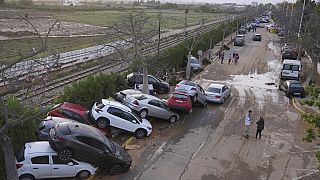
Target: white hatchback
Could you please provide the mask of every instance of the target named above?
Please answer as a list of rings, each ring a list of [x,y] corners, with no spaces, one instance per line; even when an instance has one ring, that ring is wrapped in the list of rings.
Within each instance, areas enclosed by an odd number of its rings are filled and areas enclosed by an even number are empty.
[[[57,154],[50,146],[48,141],[40,141],[34,142],[26,143],[19,153],[16,154],[16,166],[19,178],[19,180],[29,180],[49,178],[59,178],[76,177],[79,179],[86,179],[92,175],[94,175],[97,169],[90,164],[82,162],[75,160],[66,161],[61,161]]]
[[[142,138],[150,135],[152,131],[152,126],[150,122],[148,120],[141,118],[128,107],[118,102],[106,100],[107,99],[103,99],[100,101],[95,103],[92,108],[91,112],[92,118],[92,120],[96,122],[98,126],[99,127],[103,128],[110,125],[116,128],[122,129],[130,132],[135,133],[136,138],[140,139]]]

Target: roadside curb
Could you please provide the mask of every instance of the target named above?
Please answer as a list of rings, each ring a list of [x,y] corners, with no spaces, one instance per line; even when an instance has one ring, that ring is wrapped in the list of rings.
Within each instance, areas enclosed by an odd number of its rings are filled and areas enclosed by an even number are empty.
[[[294,98],[292,98],[292,103],[294,108],[301,114],[309,114],[307,113],[303,110],[297,106],[296,101],[296,99]]]

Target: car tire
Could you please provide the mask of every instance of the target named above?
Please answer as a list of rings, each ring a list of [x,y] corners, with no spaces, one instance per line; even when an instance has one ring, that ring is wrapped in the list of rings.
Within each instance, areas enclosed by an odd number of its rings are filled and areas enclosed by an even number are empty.
[[[70,160],[71,159],[72,159],[73,154],[71,150],[72,149],[66,148],[59,150],[58,155],[59,159],[65,162]]]
[[[225,98],[222,98],[221,103],[222,104],[224,104],[225,100]]]
[[[197,96],[199,95],[196,94],[191,98],[193,103],[196,103],[197,101]]]
[[[117,175],[121,173],[122,171],[122,166],[118,164],[116,164],[112,165],[112,167],[110,168],[110,172],[109,170],[110,175]]]
[[[19,180],[35,180],[35,177],[33,175],[29,174],[23,174],[25,175],[21,175],[19,178]]]
[[[147,136],[147,131],[144,129],[137,129],[135,132],[135,136],[137,139],[141,139]]]
[[[205,100],[203,104],[202,105],[203,108],[207,107],[207,103],[208,104],[206,100]]]
[[[90,177],[91,175],[91,173],[90,172],[86,170],[84,170],[80,171],[78,174],[77,172],[77,176],[76,174],[77,178],[82,179],[86,179]]]
[[[169,122],[172,124],[176,122],[177,121],[177,117],[174,115],[169,118]]]
[[[148,110],[147,109],[144,109],[140,110],[139,114],[141,118],[146,118],[148,115]]]
[[[110,123],[108,119],[104,118],[100,118],[96,121],[98,122],[96,123],[98,128],[102,129],[107,127],[109,124]]]

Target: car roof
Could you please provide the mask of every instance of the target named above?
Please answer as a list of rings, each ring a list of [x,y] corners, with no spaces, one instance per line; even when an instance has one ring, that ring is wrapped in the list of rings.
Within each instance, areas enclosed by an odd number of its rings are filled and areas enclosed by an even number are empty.
[[[83,135],[89,137],[91,137],[95,139],[99,139],[100,141],[104,142],[104,140],[105,136],[103,135],[101,131],[96,128],[85,124],[74,122],[72,123],[68,123],[68,126],[72,132],[76,133],[78,135]]]
[[[119,102],[114,101],[110,101],[106,99],[102,99],[102,103],[105,105],[113,107],[116,107],[121,109],[127,112],[131,112],[131,109],[128,107],[124,105]]]
[[[209,87],[220,88],[220,89],[224,86],[226,85],[218,83],[217,83],[213,83],[209,85]]]
[[[285,59],[283,60],[283,64],[288,64],[297,65],[301,65],[301,61],[297,60],[293,60]]]
[[[244,37],[244,35],[240,34],[238,34],[237,37]]]
[[[67,102],[62,103],[60,106],[59,106],[56,108],[60,107],[60,108],[72,111],[77,113],[81,115],[85,115],[89,110],[86,108],[78,104]]]
[[[261,34],[253,34],[256,36],[261,36]]]
[[[160,100],[160,101],[162,100],[157,97],[147,94],[138,94],[138,95],[146,97],[148,99],[156,100]],[[133,94],[133,96],[134,96],[134,95]]]
[[[27,149],[27,153],[29,154],[42,153],[55,153],[55,152],[50,146],[48,141],[35,141],[37,142],[33,142],[25,143],[25,148]]]
[[[59,117],[49,116],[48,116],[42,121],[54,121],[55,123],[68,122],[77,122],[71,119]]]

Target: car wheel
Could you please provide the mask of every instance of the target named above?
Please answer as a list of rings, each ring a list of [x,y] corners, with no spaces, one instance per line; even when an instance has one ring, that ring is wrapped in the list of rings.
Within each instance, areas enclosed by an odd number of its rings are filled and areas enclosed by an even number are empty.
[[[221,103],[222,105],[225,101],[225,98],[222,98]]]
[[[195,103],[197,102],[197,96],[199,95],[195,94],[192,98],[192,102]]]
[[[146,118],[148,114],[148,110],[146,109],[142,109],[140,112],[140,117],[142,118]]]
[[[34,180],[35,179],[33,175],[28,174],[23,174],[25,175],[21,175],[19,178],[19,180]]]
[[[98,128],[102,128],[100,129],[106,128],[109,124],[109,120],[105,118],[100,118],[97,120],[97,124]]]
[[[172,124],[176,122],[177,121],[177,117],[174,115],[169,118],[169,122]]]
[[[72,157],[72,151],[68,148],[67,148],[60,150],[58,153],[59,159],[65,162],[70,160]]]
[[[144,129],[137,129],[135,133],[135,137],[138,139],[141,139],[147,136],[147,131]]]
[[[86,179],[90,177],[91,175],[92,174],[88,171],[86,170],[82,170],[84,171],[80,171],[77,175],[77,178],[82,179]]]
[[[114,164],[111,168],[110,170],[110,174],[113,175],[115,175],[120,174],[122,170],[122,166],[118,164]]]
[[[207,107],[207,102],[206,99],[202,105],[202,107],[205,107],[203,108]]]

